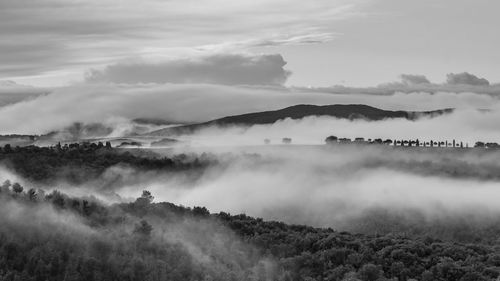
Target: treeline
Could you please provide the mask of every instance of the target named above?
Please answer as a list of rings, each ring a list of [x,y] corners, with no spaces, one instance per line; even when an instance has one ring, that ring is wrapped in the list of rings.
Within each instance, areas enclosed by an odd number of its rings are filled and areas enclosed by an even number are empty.
[[[27,146],[25,147],[12,147],[8,144],[0,148],[0,163],[6,166],[21,176],[32,181],[43,182],[59,179],[63,179],[71,183],[77,184],[82,183],[92,178],[97,178],[108,168],[115,165],[122,164],[136,169],[140,169],[152,171],[163,171],[186,170],[206,167],[209,164],[217,160],[206,153],[195,157],[184,154],[177,155],[171,158],[163,157],[155,157],[132,154],[132,153],[118,149],[112,148],[110,144],[96,143],[75,143],[62,146],[58,145],[50,147]]]
[[[397,146],[414,147],[434,147],[443,148],[441,147],[449,148],[447,147],[456,148],[467,148],[469,147],[468,143],[461,141],[454,140],[450,141],[433,140],[425,141],[418,139],[407,139],[409,140],[401,139],[386,139],[384,140],[380,138],[371,139],[371,138],[366,139],[362,137],[357,137],[353,140],[350,138],[340,138],[336,136],[331,135],[324,139],[326,144],[351,144],[349,143],[358,144],[380,144]],[[487,142],[477,141],[474,145],[475,148],[500,149],[500,144],[493,142]]]
[[[153,196],[146,190],[135,202],[110,205],[104,205],[92,198],[81,198],[71,197],[56,191],[46,194],[41,190],[15,190],[11,187],[0,191],[0,280],[97,280],[319,280],[468,280],[495,280],[500,274],[500,249],[479,244],[465,244],[445,242],[428,237],[411,238],[394,235],[370,236],[264,220],[243,215],[231,215],[227,213],[212,214],[204,207],[189,208],[168,203],[153,203]]]
[[[151,204],[152,197],[147,191],[133,203],[106,206],[100,203],[94,198],[81,198],[71,197],[57,191],[46,194],[43,190],[17,192],[11,189],[1,189],[0,198],[0,280],[13,281],[34,281],[57,280],[66,281],[135,280],[140,281],[163,280],[266,280],[279,276],[280,272],[267,270],[258,253],[250,249],[234,235],[228,235],[225,227],[211,219],[205,219],[205,209],[201,208],[189,209],[166,203]],[[225,251],[226,247],[236,252],[231,256]],[[198,237],[188,237],[194,233]]]

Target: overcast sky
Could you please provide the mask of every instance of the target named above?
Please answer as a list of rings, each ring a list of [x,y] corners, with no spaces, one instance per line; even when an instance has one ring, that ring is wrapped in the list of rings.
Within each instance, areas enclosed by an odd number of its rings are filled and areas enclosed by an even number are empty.
[[[270,71],[276,75],[277,65],[284,64],[284,70],[265,84],[278,84],[286,80],[286,85],[305,86],[325,86],[337,84],[352,86],[367,86],[396,80],[401,73],[424,74],[432,82],[444,82],[447,73],[469,72],[493,82],[500,82],[500,38],[498,34],[500,2],[489,0],[312,0],[308,1],[290,0],[146,0],[142,1],[128,0],[0,0],[0,80],[13,80],[19,83],[40,86],[57,86],[92,80],[113,80],[105,78],[131,70],[130,64],[143,66],[148,63],[161,63],[154,70],[176,71],[167,62],[173,61],[185,71],[197,70],[200,63],[196,58],[215,57],[219,59],[201,59],[201,64],[207,61],[212,64],[224,63],[220,55],[234,54],[237,59],[265,54],[263,63],[275,62]],[[165,78],[165,82],[210,82],[225,84],[229,82],[216,76],[185,79],[181,77]],[[236,82],[249,82],[236,75]],[[262,63],[260,59],[252,59],[252,63]],[[125,70],[112,67],[127,65]],[[196,60],[199,64],[187,63],[182,62]],[[140,68],[145,75],[150,71]],[[239,63],[231,60],[233,67]]]

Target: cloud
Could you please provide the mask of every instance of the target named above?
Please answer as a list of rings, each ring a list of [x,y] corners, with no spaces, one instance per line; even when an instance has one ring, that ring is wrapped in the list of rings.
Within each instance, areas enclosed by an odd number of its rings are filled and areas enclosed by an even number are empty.
[[[264,47],[287,46],[298,45],[319,44],[328,42],[333,40],[341,34],[330,32],[320,32],[314,29],[305,33],[301,32],[297,33],[295,32],[288,34],[282,34],[263,38],[243,40],[244,41],[236,41],[205,45],[197,47],[195,50],[217,52],[226,52],[238,49],[245,49],[257,47]]]
[[[28,86],[26,85],[18,84],[14,81],[8,80],[0,80],[0,107],[20,102],[21,101],[31,99],[50,92],[52,89],[44,88],[40,88]]]
[[[234,85],[240,84],[255,85],[282,85],[290,74],[290,72],[284,69],[286,63],[281,55],[277,54],[267,55],[220,54],[191,59],[184,59],[172,60],[160,63],[137,62],[133,63],[121,63],[108,66],[102,71],[94,70],[90,71],[86,78],[87,82],[101,82],[124,83],[134,84],[137,83],[200,83]]]
[[[0,133],[44,133],[66,127],[75,122],[91,123],[102,122],[117,117],[129,119],[142,118],[158,118],[177,123],[200,122],[225,116],[255,111],[275,109],[300,103],[313,102],[326,102],[333,95],[315,94],[292,94],[284,88],[266,87],[242,87],[204,84],[122,85],[103,85],[97,84],[68,87],[56,89],[49,94],[0,108]]]
[[[401,74],[401,77],[400,75],[403,84],[411,85],[426,84],[430,84],[430,81],[423,75],[402,74]]]
[[[236,127],[208,128],[199,131],[192,135],[182,135],[175,138],[199,147],[224,146],[235,146],[242,145],[249,146],[262,145],[264,139],[268,139],[274,144],[280,144],[283,137],[291,138],[294,144],[305,145],[314,145],[323,144],[326,137],[330,135],[334,135],[353,139],[357,137],[390,139],[392,140],[399,139],[442,140],[458,140],[471,147],[478,141],[495,142],[500,142],[500,127],[496,121],[500,116],[500,111],[490,111],[484,112],[472,109],[461,109],[449,114],[431,118],[423,117],[414,121],[403,119],[389,119],[381,121],[374,121],[339,119],[327,117],[308,117],[298,120],[287,119],[278,121],[271,125],[256,125],[249,128],[242,128]]]
[[[107,0],[74,1],[54,0],[31,1],[27,4],[14,0],[3,0],[0,4],[0,18],[2,18],[0,45],[1,50],[0,57],[0,75],[11,78],[16,77],[80,72],[91,67],[97,67],[130,57],[147,57],[160,58],[166,55],[174,56],[200,50],[209,45],[225,45],[243,49],[258,45],[288,45],[314,43],[330,40],[335,21],[358,16],[358,4],[366,0],[322,0],[306,3],[297,0],[257,1],[245,0],[234,2],[219,0],[172,0],[168,1],[148,0],[140,3],[132,0],[124,0],[117,6],[115,1]],[[237,44],[246,41],[254,44]],[[312,15],[305,20],[304,15]]]
[[[469,93],[486,94],[500,96],[500,84],[490,84],[485,78],[479,78],[472,74],[464,72],[459,74],[447,74],[448,81],[442,84],[436,83],[431,83],[425,75],[405,74],[400,75],[401,81],[385,83],[380,84],[374,87],[348,87],[341,85],[336,85],[329,87],[306,88],[300,87],[295,88],[301,90],[346,94],[360,94],[358,93],[381,95],[391,95],[398,92],[405,93],[413,93],[417,92],[428,93],[438,93],[442,92],[453,93]]]
[[[461,73],[457,74],[451,73],[447,74],[447,84],[454,85],[463,85],[482,86],[486,86],[490,85],[489,81],[483,78],[480,78],[472,74],[465,72]]]
[[[146,184],[158,200],[165,200],[189,206],[203,205],[213,212],[221,211],[246,214],[293,223],[324,226],[343,229],[354,227],[353,219],[377,207],[384,208],[392,214],[397,214],[403,210],[413,210],[424,217],[427,223],[444,218],[463,218],[464,214],[489,215],[496,216],[500,213],[498,202],[498,182],[488,177],[490,171],[498,177],[497,152],[484,153],[477,150],[458,151],[449,149],[427,150],[395,149],[383,146],[269,146],[229,146],[214,148],[203,147],[196,151],[200,153],[209,151],[218,155],[221,165],[209,169],[195,180],[185,180],[182,175],[149,176],[145,181],[134,182],[134,178],[116,191],[126,197],[134,195]],[[475,169],[473,178],[457,178],[456,172],[469,167]],[[484,172],[487,176],[482,179],[476,178]],[[231,151],[230,157],[224,157]],[[414,224],[419,228],[425,226]]]
[[[131,85],[101,84],[92,84],[52,89],[50,93],[23,99],[16,103],[0,107],[0,134],[20,133],[39,134],[61,129],[69,126],[76,122],[87,124],[97,123],[120,124],[115,120],[130,120],[138,118],[151,118],[162,119],[175,123],[189,123],[206,121],[230,115],[277,109],[299,104],[365,104],[384,109],[395,110],[421,111],[447,108],[474,109],[478,108],[496,110],[500,107],[500,101],[497,96],[471,93],[421,92],[405,93],[397,92],[375,95],[371,93],[356,92],[353,88],[345,92],[332,93],[315,89],[293,89],[271,86],[240,86],[197,84],[135,84]]]

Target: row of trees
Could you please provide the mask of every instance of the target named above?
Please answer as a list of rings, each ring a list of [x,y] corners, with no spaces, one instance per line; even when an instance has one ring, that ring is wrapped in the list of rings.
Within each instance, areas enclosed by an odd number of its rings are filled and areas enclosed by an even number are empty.
[[[111,149],[112,147],[110,141],[104,143],[100,142],[95,143],[93,142],[71,143],[67,143],[62,146],[60,142],[54,146],[50,146],[46,148],[51,150],[64,151],[76,150],[81,151],[95,150],[102,149]],[[9,153],[22,151],[25,148],[33,148],[38,146],[31,145],[25,147],[18,147],[20,146],[13,147],[9,144],[6,144],[2,147],[4,148],[0,147],[0,152],[5,153]]]
[[[381,144],[398,146],[419,147],[440,147],[467,148],[469,147],[468,143],[464,143],[463,141],[458,141],[454,140],[450,141],[435,141],[437,140],[422,141],[418,139],[412,140],[401,140],[393,139],[395,140],[388,139],[384,140],[380,138],[374,139],[370,138],[366,140],[364,138],[360,137],[355,138],[353,142],[350,138],[339,138],[336,136],[330,135],[325,140],[325,144],[347,143],[370,144]],[[474,147],[481,148],[497,149],[500,148],[500,144],[493,142],[488,142],[486,143],[479,141],[475,143]]]
[[[170,158],[153,155],[143,155],[138,152],[134,154],[130,152],[110,147],[109,143],[75,143],[62,146],[58,145],[50,147],[41,147],[35,146],[17,147],[13,148],[7,145],[0,149],[0,161],[9,168],[25,178],[31,180],[43,182],[59,180],[62,179],[71,183],[80,183],[84,182],[90,178],[97,178],[109,168],[118,164],[127,166],[140,170],[167,171],[197,169],[203,169],[211,163],[216,162],[215,158],[208,154],[204,154],[197,156],[182,154]]]

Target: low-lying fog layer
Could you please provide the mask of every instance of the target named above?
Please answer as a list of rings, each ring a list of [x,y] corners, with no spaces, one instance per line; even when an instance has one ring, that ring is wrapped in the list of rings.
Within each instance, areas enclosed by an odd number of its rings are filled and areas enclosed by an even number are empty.
[[[182,123],[201,122],[230,115],[278,109],[299,104],[364,104],[388,110],[398,110],[421,111],[448,108],[473,109],[500,109],[500,100],[494,95],[461,92],[461,93],[440,92],[436,93],[416,92],[406,93],[390,92],[386,95],[362,94],[356,92],[331,94],[327,92],[269,87],[240,87],[208,85],[178,85],[172,84],[152,85],[95,85],[78,86],[56,89],[48,94],[0,107],[0,134],[43,134],[56,130],[60,130],[76,122],[87,124],[96,122],[119,123],[115,121],[123,119],[132,120],[138,118],[158,118],[174,123]],[[483,124],[484,120],[471,119],[475,122]],[[499,119],[493,119],[486,123],[490,124]],[[0,105],[4,97],[0,94]],[[121,127],[126,126],[122,124],[115,124]]]
[[[146,152],[136,151],[147,156],[157,152],[160,157],[186,153],[185,163],[190,163],[199,158],[210,166],[196,169],[163,170],[138,170],[122,165],[111,166],[99,177],[87,177],[88,181],[76,186],[59,180],[47,186],[27,182],[5,169],[0,169],[0,180],[20,181],[25,188],[40,187],[47,190],[58,189],[75,196],[86,196],[93,195],[107,202],[132,201],[144,190],[150,190],[158,202],[165,201],[188,206],[205,206],[212,212],[224,211],[234,214],[242,213],[267,219],[360,232],[404,232],[410,229],[414,233],[428,233],[437,226],[446,228],[447,233],[456,233],[455,227],[462,229],[465,225],[469,234],[479,233],[478,229],[492,233],[500,229],[500,151],[491,149],[429,148],[409,148],[380,145],[292,145],[283,145],[178,147],[163,149],[151,149]],[[438,236],[443,237],[441,230],[436,230]]]
[[[271,145],[271,146],[202,148],[189,150],[156,150],[166,155],[183,152],[199,153],[210,150],[220,162],[195,176],[186,172],[176,172],[161,174],[150,172],[138,172],[124,167],[113,167],[100,179],[89,182],[84,188],[70,188],[62,184],[58,187],[70,193],[87,192],[92,185],[96,193],[114,191],[122,198],[134,198],[143,189],[151,190],[157,201],[166,201],[189,206],[205,206],[212,212],[224,211],[235,214],[240,213],[293,223],[333,227],[337,229],[362,230],[364,221],[359,220],[373,214],[374,210],[389,210],[392,215],[411,216],[420,223],[469,218],[490,219],[500,214],[500,153],[486,150],[396,148],[381,146],[361,146],[349,145],[327,146]],[[118,199],[100,194],[100,198]]]
[[[476,141],[500,142],[500,124],[496,120],[500,119],[499,112],[494,111],[488,112],[473,110],[457,110],[456,112],[432,118],[423,117],[414,121],[403,119],[388,119],[380,121],[352,120],[323,117],[308,117],[298,120],[287,119],[278,121],[271,125],[255,125],[249,128],[234,127],[230,128],[206,128],[193,135],[180,136],[179,139],[192,145],[197,146],[257,145],[264,143],[264,139],[268,139],[274,144],[281,143],[283,137],[291,138],[293,144],[323,144],[326,136],[333,135],[355,139],[355,137],[393,139],[410,139],[451,141],[454,139],[473,146]]]

